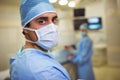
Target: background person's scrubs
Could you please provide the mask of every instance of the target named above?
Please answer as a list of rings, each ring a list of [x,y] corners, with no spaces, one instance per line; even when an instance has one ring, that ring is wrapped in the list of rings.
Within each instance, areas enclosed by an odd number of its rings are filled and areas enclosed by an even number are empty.
[[[84,36],[81,40],[79,44],[78,43],[78,48],[76,49],[78,49],[76,54],[72,60],[72,62],[76,63],[78,67],[78,76],[80,79],[87,80],[94,80],[94,76],[93,72],[92,65],[91,57],[93,52],[92,47],[92,41],[88,36]]]

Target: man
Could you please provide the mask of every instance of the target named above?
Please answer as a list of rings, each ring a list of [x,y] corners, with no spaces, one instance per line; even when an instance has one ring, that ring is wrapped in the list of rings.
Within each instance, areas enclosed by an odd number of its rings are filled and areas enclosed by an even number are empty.
[[[69,60],[77,64],[78,68],[78,77],[79,79],[88,80],[94,80],[94,76],[92,67],[92,63],[91,59],[93,51],[92,48],[92,44],[93,46],[92,40],[88,37],[87,32],[88,34],[87,30],[87,26],[89,26],[85,23],[80,26],[80,30],[82,38],[79,43],[78,45],[77,52],[74,56],[69,55],[69,57],[67,58],[71,59]]]
[[[57,15],[55,10],[48,0],[22,0],[20,8],[21,20],[23,28],[23,33],[25,36],[26,40],[25,44],[10,61],[10,72],[11,80],[70,80],[69,76],[65,69],[48,53],[48,49],[49,50],[57,44],[58,36],[57,27],[56,22],[57,24]]]

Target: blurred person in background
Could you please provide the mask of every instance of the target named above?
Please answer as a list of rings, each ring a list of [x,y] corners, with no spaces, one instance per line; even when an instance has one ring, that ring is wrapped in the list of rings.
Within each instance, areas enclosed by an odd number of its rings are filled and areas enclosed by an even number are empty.
[[[53,57],[61,64],[63,65],[63,66],[68,72],[70,76],[71,80],[77,80],[77,68],[76,64],[73,63],[69,61],[68,60],[67,56],[70,54],[74,54],[76,50],[75,51],[74,45],[66,45],[61,49],[57,49],[52,52]]]
[[[49,53],[49,50],[54,47],[57,43],[58,39],[57,24],[57,15],[55,10],[51,3],[47,0],[22,0],[21,3],[20,9],[21,19],[23,29],[23,33],[26,39],[25,45],[21,48],[20,49],[10,60],[10,74],[11,80],[70,80],[70,78],[67,72],[62,65],[57,62]]]
[[[92,58],[93,50],[92,48],[93,44],[92,40],[91,40],[87,34],[88,34],[88,32],[87,28],[88,24],[86,23],[84,23],[80,25],[80,33],[82,37],[78,45],[76,54],[72,55],[70,55],[69,54],[68,59],[74,63],[76,63],[78,68],[78,77],[79,79],[88,80],[96,80],[94,79],[94,75],[93,68],[91,58]]]

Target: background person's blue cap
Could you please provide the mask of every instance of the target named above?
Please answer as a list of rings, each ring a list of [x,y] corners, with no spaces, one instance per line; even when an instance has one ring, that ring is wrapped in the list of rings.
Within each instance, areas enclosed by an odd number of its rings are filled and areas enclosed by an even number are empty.
[[[84,23],[80,25],[79,29],[86,29],[87,31],[88,24],[86,23]]]
[[[21,23],[24,28],[26,24],[27,24],[32,20],[38,16],[48,12],[56,12],[53,6],[49,1],[50,0],[21,0],[20,11],[21,19]]]

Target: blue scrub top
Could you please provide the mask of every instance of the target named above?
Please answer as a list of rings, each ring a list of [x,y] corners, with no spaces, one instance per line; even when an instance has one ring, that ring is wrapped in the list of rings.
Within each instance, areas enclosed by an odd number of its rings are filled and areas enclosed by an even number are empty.
[[[69,76],[65,69],[49,54],[40,50],[32,48],[28,48],[30,49],[23,49],[25,50],[20,49],[16,55],[10,59],[10,72],[11,80],[70,80]]]
[[[56,60],[60,63],[62,64],[63,63],[68,61],[68,57],[67,59],[68,54],[70,54],[70,52],[64,49],[62,50],[56,50],[51,53]]]
[[[74,56],[74,57],[71,61],[77,64],[78,66],[78,76],[80,79],[87,80],[95,80],[94,75],[92,63],[91,57],[92,59],[93,49],[92,48],[93,44],[92,40],[87,36],[85,36],[83,37],[82,38],[79,43],[78,45],[77,52]]]
[[[93,43],[91,39],[87,36],[84,37],[83,36],[78,45],[76,54],[75,54],[73,59],[71,60],[75,63],[77,63],[77,64],[82,66],[82,65],[87,63],[91,63],[91,59],[93,52],[93,48],[92,50],[93,44]]]

